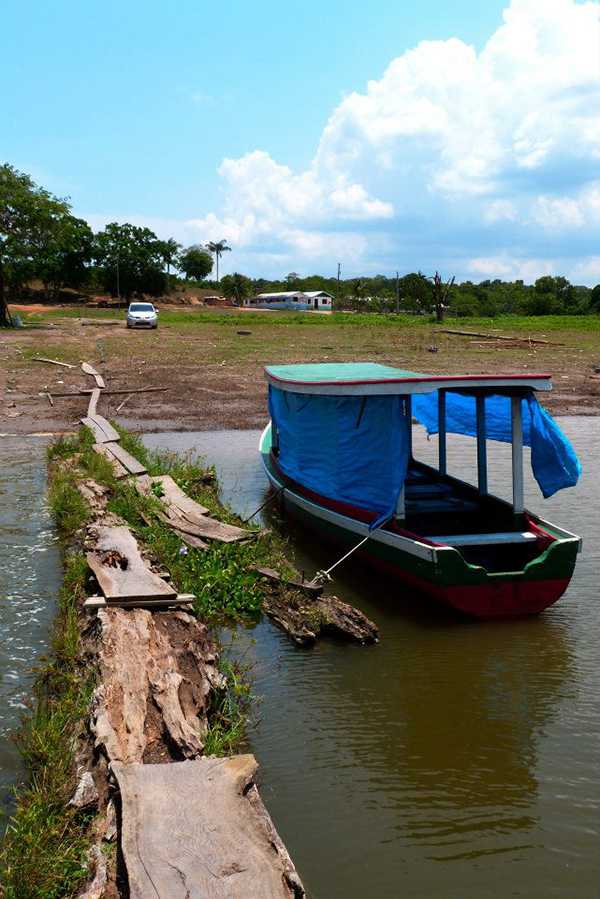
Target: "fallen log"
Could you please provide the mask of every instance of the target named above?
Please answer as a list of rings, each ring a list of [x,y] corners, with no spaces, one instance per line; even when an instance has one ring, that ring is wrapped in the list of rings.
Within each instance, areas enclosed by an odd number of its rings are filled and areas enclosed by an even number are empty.
[[[97,749],[103,752],[110,763],[159,762],[195,758],[201,755],[207,730],[211,689],[224,687],[224,679],[217,667],[216,647],[208,635],[207,628],[194,617],[183,611],[167,611],[155,614],[145,609],[109,608],[98,609],[96,634],[98,665],[98,687],[93,697],[91,726]]]
[[[378,627],[360,611],[334,596],[320,596],[311,600],[299,591],[283,591],[271,590],[263,599],[263,610],[275,624],[287,633],[296,644],[303,646],[313,645],[320,636],[329,635],[363,645],[377,642],[379,637]]]
[[[254,780],[258,765],[252,754],[228,758],[205,758],[168,765],[114,764],[113,768],[121,794],[122,822],[121,845],[131,899],[146,899],[151,896],[173,899],[251,899],[301,899],[305,894],[301,881],[260,798]]]
[[[255,566],[252,570],[268,580],[293,588],[314,596],[319,596],[323,591],[323,585],[318,585],[296,578],[286,579],[278,572],[270,568]]]

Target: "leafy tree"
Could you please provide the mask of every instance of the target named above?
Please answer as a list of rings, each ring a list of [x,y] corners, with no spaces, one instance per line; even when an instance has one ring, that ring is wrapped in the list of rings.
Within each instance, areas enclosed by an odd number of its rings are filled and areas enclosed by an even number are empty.
[[[84,220],[66,214],[56,221],[53,228],[49,229],[44,233],[36,250],[35,270],[37,275],[43,281],[47,293],[56,297],[61,288],[67,286],[79,289],[89,277],[88,265],[92,258],[94,238],[92,230]]]
[[[179,257],[178,263],[178,267],[184,274],[187,280],[193,280],[202,281],[209,275],[213,267],[213,260],[209,252],[199,245],[192,245],[182,252]]]
[[[590,309],[594,312],[600,312],[600,283],[591,290],[590,295]]]
[[[95,239],[94,256],[99,266],[102,284],[113,296],[118,295],[128,299],[135,293],[158,296],[165,292],[166,278],[163,270],[164,256],[164,245],[150,229],[127,224],[111,223],[102,231],[97,234]]]
[[[13,295],[25,283],[40,272],[40,255],[52,240],[61,224],[70,214],[70,208],[67,202],[59,199],[34,183],[31,178],[8,164],[0,165],[0,324],[5,326],[11,323],[7,302],[7,290]]]
[[[429,279],[420,272],[407,274],[399,280],[400,295],[402,299],[402,304],[404,308],[415,311],[430,310],[433,304],[433,287]]]
[[[220,257],[224,252],[231,251],[231,247],[228,246],[225,240],[221,240],[217,242],[209,242],[206,246],[209,251],[214,254],[216,261],[216,276],[217,284],[219,281],[219,261]]]
[[[242,274],[236,272],[230,275],[224,276],[221,281],[221,289],[225,297],[232,299],[240,306],[244,298],[254,293],[254,286],[252,280]]]

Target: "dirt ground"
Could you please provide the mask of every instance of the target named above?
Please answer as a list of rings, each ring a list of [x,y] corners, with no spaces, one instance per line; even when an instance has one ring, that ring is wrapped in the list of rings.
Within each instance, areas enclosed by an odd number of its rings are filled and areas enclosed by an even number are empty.
[[[127,331],[123,313],[113,313],[78,319],[70,309],[49,311],[27,306],[29,327],[0,333],[0,434],[53,433],[74,430],[87,407],[87,396],[54,397],[52,406],[47,395],[91,388],[93,380],[81,371],[81,361],[91,362],[106,379],[107,389],[123,390],[140,387],[167,387],[162,393],[103,395],[98,413],[137,430],[197,430],[261,428],[267,420],[266,387],[262,372],[265,364],[317,361],[374,361],[432,373],[550,372],[555,389],[541,400],[552,413],[598,415],[600,409],[600,353],[600,333],[596,330],[543,330],[543,319],[532,336],[552,342],[543,346],[449,335],[426,323],[391,326],[371,317],[360,320],[311,322],[308,326],[291,318],[250,315],[233,310],[215,315],[201,311],[161,308],[160,327],[155,331]],[[487,329],[491,333],[514,333],[508,320]],[[36,355],[70,363],[72,369],[33,360]],[[451,323],[447,327],[474,330],[473,326]]]

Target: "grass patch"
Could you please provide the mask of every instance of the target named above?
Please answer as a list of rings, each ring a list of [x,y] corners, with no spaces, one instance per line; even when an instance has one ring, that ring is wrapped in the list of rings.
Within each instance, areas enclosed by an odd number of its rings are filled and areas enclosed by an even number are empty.
[[[209,728],[204,738],[204,755],[226,756],[237,750],[245,738],[250,709],[255,698],[252,694],[245,671],[239,662],[232,662],[222,655],[218,666],[225,679],[224,686],[213,691],[211,706],[208,713]]]
[[[73,791],[75,742],[73,738],[82,719],[87,715],[94,682],[93,674],[79,660],[79,631],[77,621],[77,605],[85,594],[86,563],[83,556],[75,554],[66,559],[64,583],[59,596],[59,608],[52,639],[52,658],[38,672],[35,684],[33,708],[18,737],[18,743],[28,776],[28,785],[18,792],[16,812],[9,822],[0,846],[0,894],[6,899],[56,899],[75,896],[88,875],[86,854],[90,844],[89,830],[92,818],[68,807],[67,803]]]

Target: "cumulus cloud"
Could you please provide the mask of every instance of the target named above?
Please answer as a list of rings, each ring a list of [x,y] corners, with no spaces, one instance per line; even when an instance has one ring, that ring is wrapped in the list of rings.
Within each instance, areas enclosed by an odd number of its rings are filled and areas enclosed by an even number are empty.
[[[235,265],[250,272],[280,274],[287,269],[326,271],[325,262],[343,261],[346,273],[443,268],[456,276],[507,277],[558,272],[584,279],[596,279],[597,263],[590,247],[600,236],[600,40],[600,3],[569,0],[512,0],[499,26],[479,52],[454,36],[444,41],[424,41],[392,61],[379,79],[368,82],[365,91],[349,93],[331,114],[309,167],[297,172],[273,159],[264,148],[235,159],[224,159],[218,171],[224,187],[224,206],[180,225],[201,240],[228,238],[239,254]]]

